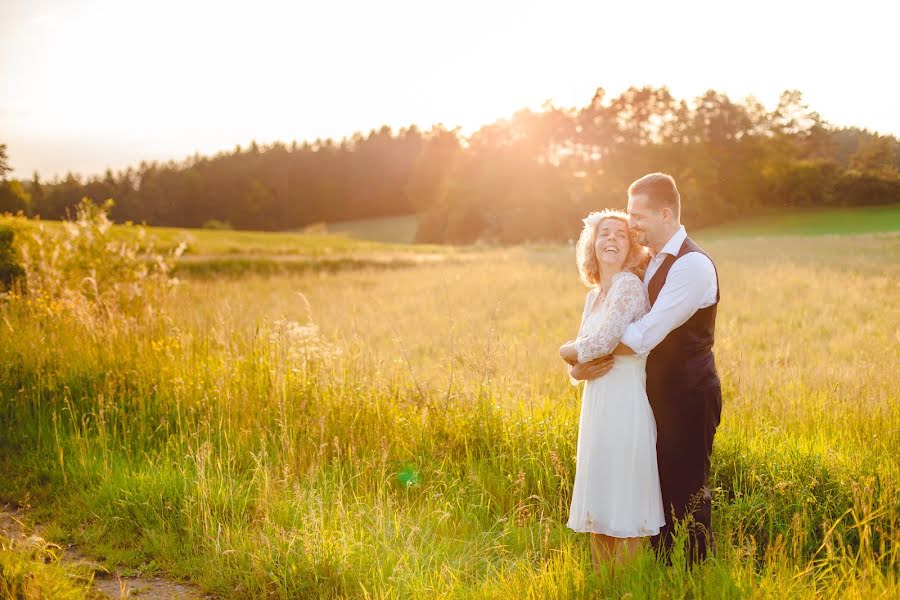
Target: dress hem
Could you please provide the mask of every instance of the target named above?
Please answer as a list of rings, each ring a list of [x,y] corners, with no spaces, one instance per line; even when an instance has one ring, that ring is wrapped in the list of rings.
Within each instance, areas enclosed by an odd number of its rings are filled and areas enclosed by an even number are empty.
[[[589,528],[577,528],[567,523],[567,527],[577,533],[591,533],[604,535],[617,538],[633,538],[650,537],[660,534],[661,526],[653,530],[648,530],[645,532],[623,531],[612,531],[608,530],[600,531],[595,531]]]

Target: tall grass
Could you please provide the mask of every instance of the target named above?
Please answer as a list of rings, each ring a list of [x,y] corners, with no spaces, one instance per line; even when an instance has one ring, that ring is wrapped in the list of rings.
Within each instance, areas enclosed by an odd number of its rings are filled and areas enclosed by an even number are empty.
[[[9,599],[37,600],[44,598],[51,598],[59,600],[81,600],[89,597],[89,586],[92,578],[85,568],[76,569],[75,573],[61,565],[59,547],[42,541],[34,543],[18,544],[0,534],[0,598]]]
[[[900,590],[898,552],[900,413],[894,372],[898,357],[896,285],[900,271],[900,237],[884,236],[711,242],[724,291],[716,349],[725,388],[724,412],[713,459],[715,557],[693,570],[661,566],[647,554],[616,575],[592,575],[587,540],[565,528],[574,468],[579,394],[567,381],[554,349],[575,332],[583,298],[569,249],[498,250],[475,262],[425,265],[415,269],[192,280],[152,299],[153,316],[111,328],[68,311],[46,312],[16,298],[0,307],[0,495],[30,500],[63,536],[96,557],[141,571],[164,570],[226,597],[623,597],[894,597]]]

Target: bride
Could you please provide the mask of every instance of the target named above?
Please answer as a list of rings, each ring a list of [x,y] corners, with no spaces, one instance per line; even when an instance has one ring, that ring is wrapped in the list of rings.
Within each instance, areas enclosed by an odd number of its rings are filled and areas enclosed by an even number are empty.
[[[624,562],[637,551],[643,538],[657,534],[665,522],[657,466],[655,421],[646,393],[645,356],[617,356],[606,376],[586,381],[583,392],[577,447],[576,471],[568,527],[575,531],[591,534],[591,551],[594,567],[599,571],[601,561]],[[588,214],[577,247],[577,261],[582,281],[592,289],[587,294],[578,338],[561,346],[559,355],[572,367],[613,353],[628,325],[645,314],[650,308],[640,276],[647,263],[646,251],[628,228],[628,215],[620,211],[607,210]]]

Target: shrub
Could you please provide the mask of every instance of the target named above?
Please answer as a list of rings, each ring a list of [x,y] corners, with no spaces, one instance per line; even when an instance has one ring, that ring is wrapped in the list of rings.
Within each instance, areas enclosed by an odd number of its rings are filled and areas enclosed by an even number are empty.
[[[204,222],[202,226],[203,229],[220,230],[232,230],[233,228],[229,221],[224,221],[216,219],[211,219]]]
[[[837,165],[830,161],[797,161],[788,167],[778,183],[775,193],[775,200],[779,205],[794,207],[808,207],[825,206],[834,204],[834,186],[839,173]]]
[[[326,235],[328,232],[328,228],[326,223],[322,222],[315,222],[307,225],[303,227],[302,231],[304,234],[321,235]]]
[[[21,599],[25,600],[34,598],[75,599],[89,598],[89,583],[91,579],[82,567],[75,573],[67,572],[60,559],[61,553],[58,547],[43,541],[33,544],[18,544],[0,535],[0,598]]]
[[[64,222],[64,228],[51,228],[42,223],[23,238],[21,250],[29,306],[37,307],[54,315],[65,313],[89,321],[129,318],[152,312],[159,296],[178,282],[170,274],[174,261],[184,250],[184,243],[165,255],[156,252],[152,241],[148,240],[145,229],[131,225],[122,226],[122,231],[113,232],[108,213],[113,204],[111,200],[99,206],[85,197],[77,207],[74,220]]]
[[[10,290],[21,280],[25,273],[23,268],[20,264],[13,246],[14,232],[12,228],[5,226],[0,226],[0,293]]]
[[[838,179],[835,186],[835,195],[839,204],[846,206],[886,205],[894,204],[900,201],[900,178],[888,178],[848,171],[844,173]]]
[[[20,182],[15,180],[0,181],[0,213],[29,213],[31,204],[31,197]]]

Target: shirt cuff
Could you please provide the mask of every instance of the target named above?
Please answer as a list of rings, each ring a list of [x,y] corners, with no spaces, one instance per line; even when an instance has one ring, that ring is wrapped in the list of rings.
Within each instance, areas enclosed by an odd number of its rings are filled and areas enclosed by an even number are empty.
[[[571,385],[576,386],[580,384],[580,380],[575,379],[571,374],[572,368],[571,364],[570,366],[569,364],[568,371],[568,375]]]
[[[639,356],[646,357],[650,351],[643,349],[642,336],[636,324],[632,323],[626,329],[621,339],[621,343],[630,348]]]

